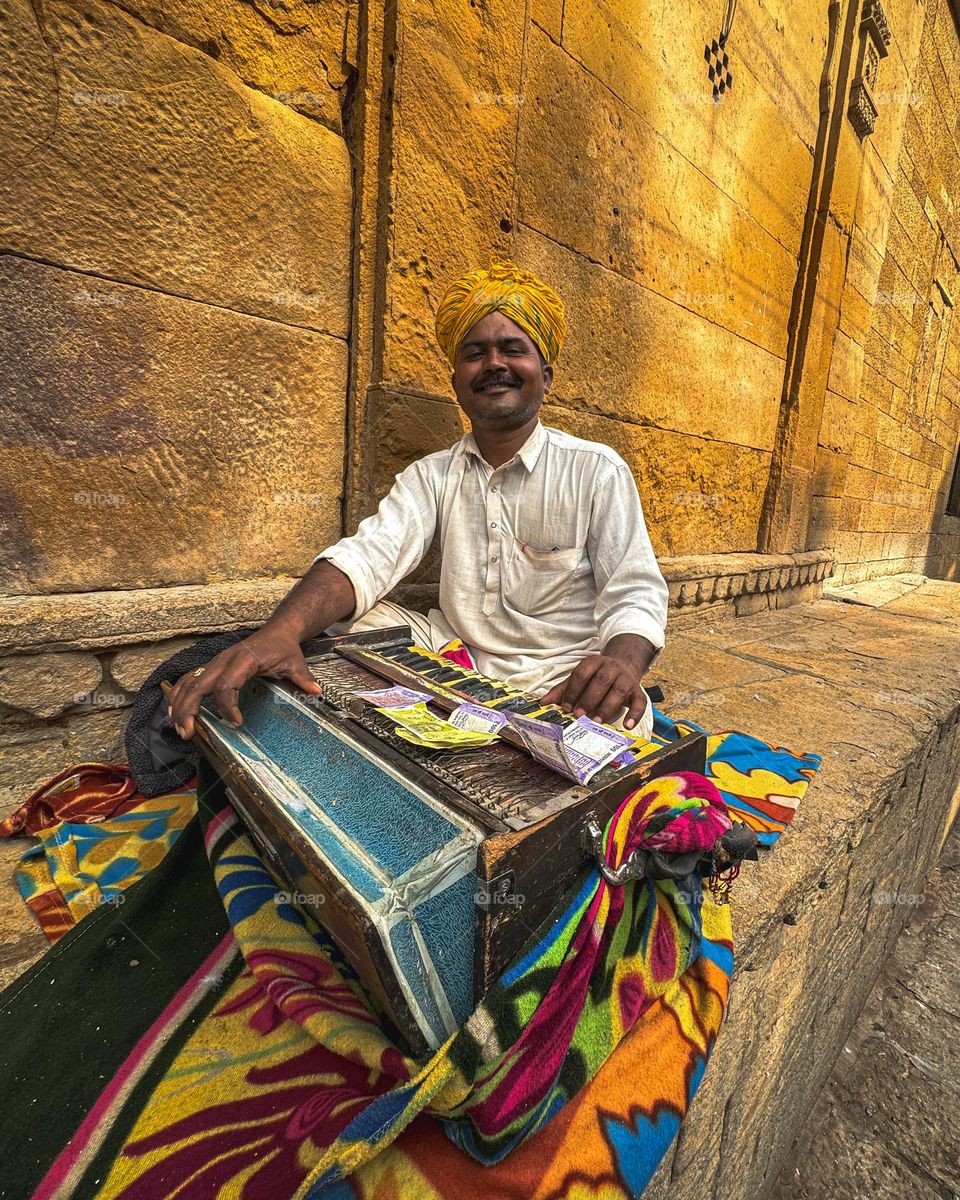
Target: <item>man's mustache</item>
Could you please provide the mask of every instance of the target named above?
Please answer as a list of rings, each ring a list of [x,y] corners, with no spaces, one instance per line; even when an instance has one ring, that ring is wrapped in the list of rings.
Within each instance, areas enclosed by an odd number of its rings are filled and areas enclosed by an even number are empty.
[[[496,377],[486,379],[480,383],[474,385],[473,390],[477,392],[484,390],[489,387],[496,386],[520,387],[522,382],[512,377]]]

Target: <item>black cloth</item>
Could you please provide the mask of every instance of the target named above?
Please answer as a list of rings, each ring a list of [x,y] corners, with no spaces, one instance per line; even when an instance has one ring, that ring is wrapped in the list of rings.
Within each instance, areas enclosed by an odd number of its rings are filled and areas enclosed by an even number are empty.
[[[254,633],[257,627],[246,628],[204,638],[174,655],[155,669],[143,684],[136,697],[125,733],[125,746],[131,774],[138,790],[146,797],[157,796],[181,786],[196,773],[197,753],[192,744],[181,739],[168,716],[166,699],[160,685],[163,679],[173,684],[184,674],[206,664],[219,653]]]

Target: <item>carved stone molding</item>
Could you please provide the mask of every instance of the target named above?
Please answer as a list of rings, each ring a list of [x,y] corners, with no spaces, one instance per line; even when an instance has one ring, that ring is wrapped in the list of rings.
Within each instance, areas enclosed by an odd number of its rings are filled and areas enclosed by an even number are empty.
[[[749,553],[661,558],[659,562],[670,592],[671,623],[679,616],[699,615],[729,608],[739,616],[768,608],[777,608],[819,597],[824,580],[833,573],[836,559],[833,551],[821,549],[784,555]]]
[[[874,96],[880,61],[888,55],[891,34],[887,20],[879,0],[864,0],[859,32],[859,48],[856,74],[851,88],[848,114],[859,138],[863,139],[874,131],[878,111]]]

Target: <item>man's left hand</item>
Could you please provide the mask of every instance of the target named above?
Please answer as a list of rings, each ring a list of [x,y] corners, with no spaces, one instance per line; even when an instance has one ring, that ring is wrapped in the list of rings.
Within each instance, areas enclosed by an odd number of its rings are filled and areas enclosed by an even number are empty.
[[[641,635],[625,633],[611,637],[601,652],[584,658],[565,682],[557,685],[543,697],[543,702],[558,704],[579,716],[584,715],[601,722],[608,722],[626,708],[623,724],[625,729],[632,729],[646,710],[648,699],[641,686],[641,681],[658,652],[653,643]]]
[[[623,722],[624,728],[632,729],[643,714],[648,701],[635,666],[607,654],[594,654],[583,659],[566,681],[557,685],[541,698],[545,704],[552,703],[574,712],[576,716],[585,715],[594,720],[605,723],[618,716],[624,706],[628,709]]]

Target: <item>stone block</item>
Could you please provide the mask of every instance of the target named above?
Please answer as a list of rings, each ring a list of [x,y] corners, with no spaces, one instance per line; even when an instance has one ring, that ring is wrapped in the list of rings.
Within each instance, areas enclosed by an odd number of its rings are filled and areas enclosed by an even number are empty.
[[[738,13],[736,32],[726,46],[735,81],[732,91],[715,104],[704,55],[705,44],[720,33],[719,16],[707,0],[699,0],[681,10],[671,5],[638,6],[627,0],[565,0],[563,47],[636,112],[644,114],[678,152],[692,162],[704,159],[707,172],[720,188],[789,246],[796,242],[810,178],[812,147],[816,139],[818,73],[826,47],[826,21],[812,11],[799,15],[781,4],[772,11]],[[738,169],[759,142],[766,152],[751,172]],[[780,64],[789,57],[789,74]]]
[[[871,244],[869,231],[865,231],[856,223],[850,238],[845,281],[846,285],[842,303],[841,326],[857,340],[861,342],[870,325],[872,307],[875,300],[884,259],[884,252]],[[856,307],[858,298],[860,302],[857,315],[859,319],[851,322],[845,310],[848,305]]]
[[[161,32],[210,56],[221,66],[234,72],[244,83],[336,131],[341,132],[340,94],[351,71],[346,59],[347,0],[326,0],[319,4],[303,0],[284,0],[283,5],[272,5],[268,11],[233,0],[127,0],[125,10]]]
[[[572,408],[601,413],[623,423],[640,424],[766,451],[770,449],[775,435],[784,364],[777,357],[709,322],[683,307],[530,231],[523,231],[517,242],[523,261],[547,279],[563,279],[568,310],[568,339],[558,364],[551,399]]]
[[[407,394],[384,388],[370,389],[365,401],[363,442],[365,447],[362,495],[353,497],[348,528],[352,531],[362,518],[375,511],[380,500],[393,484],[396,475],[416,459],[452,445],[464,435],[465,427],[463,415],[455,401]]]
[[[300,572],[339,534],[347,351],[344,342],[321,333],[196,304],[155,291],[113,284],[8,256],[0,260],[4,338],[0,353],[0,404],[7,413],[0,439],[0,473],[5,478],[7,535],[0,553],[0,585],[10,592],[89,591]]]
[[[106,664],[111,678],[122,688],[129,692],[137,692],[146,679],[161,663],[194,643],[198,639],[190,638],[182,638],[123,649],[108,658]]]
[[[735,609],[738,617],[742,617],[765,611],[770,608],[770,598],[767,592],[759,592],[755,594],[742,594],[735,599]]]
[[[863,347],[843,332],[838,329],[835,339],[828,380],[828,388],[851,401],[856,401],[859,396],[864,354]]]
[[[536,22],[553,40],[559,42],[561,38],[564,0],[531,0],[530,13],[531,20]]]
[[[818,496],[833,496],[838,497],[843,495],[846,474],[848,465],[844,456],[831,448],[819,447],[817,453],[815,463],[813,485]]]
[[[66,652],[26,655],[0,658],[0,702],[19,711],[44,720],[60,716],[69,708],[79,703],[100,684],[102,673],[100,664],[94,655],[88,653]]]
[[[810,544],[814,546],[829,545],[832,532],[838,527],[840,512],[842,501],[840,497],[834,497],[814,496],[811,505],[811,512],[809,530]]]
[[[879,156],[876,144],[872,138],[864,146],[860,187],[854,219],[856,237],[864,237],[872,248],[881,255],[886,251],[894,189],[893,178]]]
[[[351,162],[342,137],[256,90],[246,88],[211,56],[142,25],[117,6],[89,0],[82,5],[56,0],[44,5],[42,33],[27,0],[14,0],[0,50],[10,67],[0,85],[5,90],[0,204],[5,219],[4,250],[106,277],[346,337],[349,319]],[[74,277],[74,290],[113,295],[114,287]]]
[[[637,480],[646,521],[656,553],[667,555],[702,555],[706,547],[719,554],[754,550],[770,458],[765,452],[649,426],[640,426],[584,411],[580,406],[544,405],[543,420],[570,433],[611,446],[629,464]]]
[[[851,230],[858,210],[858,204],[864,170],[864,148],[850,121],[846,120],[841,124],[834,158],[830,192],[830,208],[832,217],[845,230]]]
[[[386,272],[382,379],[429,393],[445,390],[451,372],[434,339],[434,313],[447,284],[472,266],[487,264],[492,250],[509,253],[514,224],[515,152],[518,120],[529,99],[520,79],[526,11],[503,0],[488,0],[482,6],[466,0],[421,0],[397,7],[397,39],[403,50],[395,82],[392,118],[390,235],[387,261],[377,268]]]
[[[13,653],[52,648],[112,650],[118,646],[171,639],[180,634],[202,635],[262,624],[296,582],[296,578],[285,577],[199,586],[37,596],[0,596],[0,652]]]

